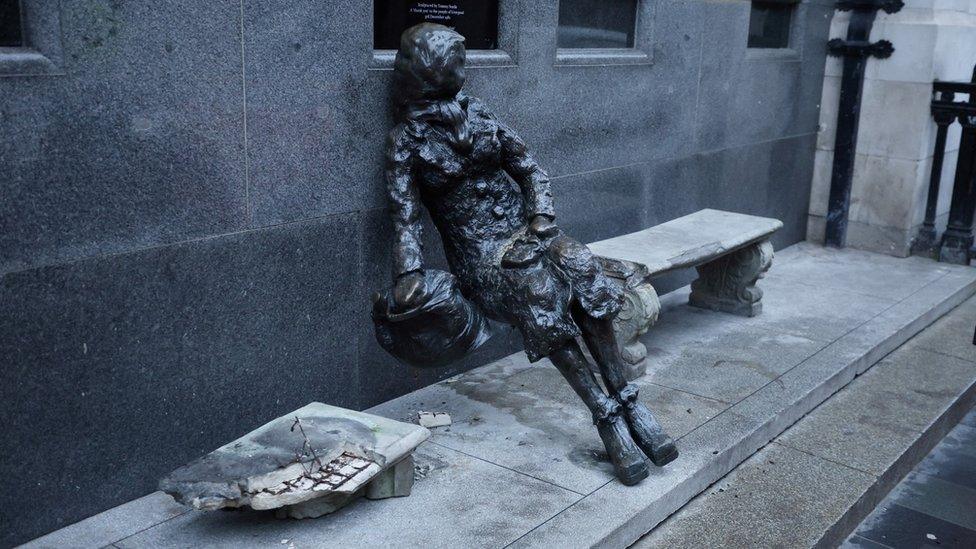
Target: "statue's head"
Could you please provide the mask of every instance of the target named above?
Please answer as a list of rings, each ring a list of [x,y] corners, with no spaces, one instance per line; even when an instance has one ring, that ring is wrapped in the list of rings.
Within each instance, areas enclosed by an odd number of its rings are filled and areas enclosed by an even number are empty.
[[[400,47],[394,65],[398,98],[403,103],[419,100],[441,100],[452,99],[459,93],[465,82],[464,64],[465,60],[464,37],[453,30],[442,25],[429,23],[422,23],[405,30],[401,37]]]

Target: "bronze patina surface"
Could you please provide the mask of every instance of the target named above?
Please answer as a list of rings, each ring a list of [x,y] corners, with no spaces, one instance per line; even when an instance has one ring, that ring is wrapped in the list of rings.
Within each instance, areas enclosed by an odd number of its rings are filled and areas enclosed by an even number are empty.
[[[627,381],[612,322],[621,309],[623,289],[608,277],[590,250],[558,228],[549,178],[537,164],[516,132],[493,114],[484,103],[463,93],[465,57],[464,37],[444,26],[424,23],[404,31],[395,64],[396,124],[389,136],[386,177],[392,219],[395,228],[393,289],[389,301],[392,310],[415,310],[430,299],[421,243],[421,213],[426,207],[443,241],[448,263],[462,295],[489,318],[515,326],[522,333],[528,358],[534,362],[548,356],[589,408],[621,482],[634,485],[648,475],[645,454],[660,466],[677,457],[675,445],[637,396],[637,387]],[[608,392],[601,389],[576,339],[581,336],[597,362]]]

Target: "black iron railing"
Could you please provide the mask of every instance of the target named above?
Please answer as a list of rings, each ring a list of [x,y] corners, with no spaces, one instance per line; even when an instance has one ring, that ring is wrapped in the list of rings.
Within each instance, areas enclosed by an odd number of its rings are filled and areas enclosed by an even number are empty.
[[[915,253],[932,256],[944,262],[960,264],[968,264],[973,255],[973,224],[976,211],[976,139],[976,67],[970,82],[934,82],[931,111],[937,126],[936,140],[926,206],[925,219],[913,246]],[[938,201],[949,127],[957,120],[962,127],[947,228],[939,242],[935,225],[938,208]],[[969,96],[964,100],[958,100],[959,96]]]

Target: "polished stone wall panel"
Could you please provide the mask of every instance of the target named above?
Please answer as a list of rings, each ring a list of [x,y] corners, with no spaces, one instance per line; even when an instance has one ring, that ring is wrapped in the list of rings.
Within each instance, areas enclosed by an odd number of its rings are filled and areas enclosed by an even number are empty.
[[[244,3],[244,71],[247,89],[248,154],[253,227],[361,209],[367,188],[380,183],[375,167],[380,163],[385,133],[390,124],[386,106],[388,85],[375,85],[368,69],[372,40],[372,2],[340,2],[263,0]]]
[[[715,150],[754,142],[804,134],[816,131],[820,88],[822,84],[823,63],[813,70],[814,58],[824,59],[823,39],[817,40],[806,28],[826,36],[826,25],[821,21],[823,10],[819,8],[809,9],[806,4],[799,5],[796,10],[791,48],[780,50],[746,48],[749,11],[749,2],[705,3],[706,9],[697,118],[697,143],[700,150]],[[805,59],[806,50],[813,50]]]
[[[356,215],[347,215],[321,222],[308,222],[3,275],[0,281],[0,356],[4,357],[0,378],[0,419],[5,427],[0,469],[7,479],[0,497],[3,546],[41,534],[154,490],[157,479],[176,467],[250,431],[269,420],[314,400],[355,408],[360,404],[355,342],[359,325],[348,320],[361,315],[358,282],[360,225]],[[24,501],[36,501],[36,508],[25,509]]]
[[[571,236],[584,243],[593,242],[642,229],[646,220],[648,171],[646,163],[558,178],[552,183],[558,225]],[[605,212],[598,216],[591,215],[593,211]]]
[[[201,3],[184,0],[148,4],[107,0],[60,3],[65,74],[56,76],[13,76],[0,78],[0,169],[3,198],[0,202],[0,273],[237,230],[246,225],[246,197],[240,49],[239,2],[226,0]]]

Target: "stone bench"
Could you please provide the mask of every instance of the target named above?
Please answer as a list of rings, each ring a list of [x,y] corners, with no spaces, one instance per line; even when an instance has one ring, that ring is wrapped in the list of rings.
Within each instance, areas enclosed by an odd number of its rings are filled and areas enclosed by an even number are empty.
[[[762,292],[755,283],[771,265],[774,252],[769,237],[782,226],[782,222],[775,219],[710,209],[704,210],[640,231],[589,244],[589,248],[598,256],[608,274],[624,283],[626,290],[624,308],[618,316],[615,325],[630,379],[642,376],[646,371],[646,348],[638,339],[656,322],[660,309],[658,298],[651,282],[653,278],[684,268],[696,267],[700,277],[691,284],[690,305],[750,317],[762,311]]]

